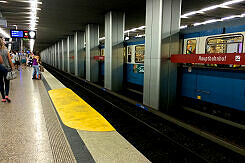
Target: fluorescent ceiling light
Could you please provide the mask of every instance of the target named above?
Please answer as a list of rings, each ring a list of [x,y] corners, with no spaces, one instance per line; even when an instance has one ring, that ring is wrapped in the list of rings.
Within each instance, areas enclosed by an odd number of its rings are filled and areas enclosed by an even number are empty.
[[[2,37],[9,38],[10,38],[9,34],[6,32],[0,27],[0,33],[4,36]]]
[[[30,39],[30,51],[33,52],[35,41],[34,39]]]
[[[231,19],[239,17],[241,17],[241,15],[234,15],[226,17],[225,17],[221,19],[222,21]]]
[[[241,17],[245,17],[245,13],[244,13],[240,15],[233,15],[221,18],[222,19],[214,19],[202,22],[192,24],[195,26],[196,26],[212,23],[222,21],[228,20]]]
[[[22,2],[29,3],[33,3],[33,0],[30,0],[28,1],[20,1]],[[34,0],[35,1],[36,1],[37,4],[42,4],[42,2],[38,1]]]
[[[105,37],[101,37],[103,38],[99,38],[100,41],[105,40]]]
[[[202,13],[212,10],[219,8],[226,8],[230,6],[228,5],[231,5],[245,1],[245,0],[230,0],[230,1],[222,3],[222,4],[210,6],[196,11],[194,11],[181,15],[181,18],[188,18],[190,16],[197,15],[195,14]]]
[[[180,30],[181,29],[187,28],[187,25],[183,25],[185,26],[180,26]]]
[[[142,37],[145,37],[145,34],[141,35],[134,36],[140,38]]]
[[[0,0],[0,3],[9,3],[6,1]]]

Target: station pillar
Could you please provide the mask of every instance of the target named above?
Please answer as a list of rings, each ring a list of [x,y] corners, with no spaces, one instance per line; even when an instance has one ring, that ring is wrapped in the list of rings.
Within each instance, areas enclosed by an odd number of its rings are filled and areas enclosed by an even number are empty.
[[[61,51],[62,59],[62,63],[61,68],[62,66],[62,71],[65,71],[65,61],[64,48],[64,40],[62,40],[61,43]]]
[[[55,67],[55,45],[53,45],[53,67]]]
[[[66,47],[67,53],[67,72],[70,73],[70,38],[68,35],[67,40],[67,49]]]
[[[125,13],[121,12],[108,12],[105,16],[105,88],[106,88],[113,91],[117,91],[122,89],[123,83],[123,63],[124,59],[123,50],[124,33],[125,23]]]
[[[55,61],[54,57],[55,58],[54,54],[55,56],[54,49],[54,44],[52,47],[52,65],[54,68],[54,59]]]
[[[78,41],[77,48],[78,54],[77,58],[78,68],[78,76],[85,77],[85,65],[86,59],[85,44],[85,32],[78,32],[77,43]]]
[[[98,50],[99,42],[99,25],[95,24],[88,24],[86,27],[86,80],[93,82],[97,82],[99,77],[99,67],[98,63],[94,58],[94,56],[98,56],[99,54],[99,48]]]
[[[74,35],[74,67],[75,75],[78,76],[78,32],[75,32]]]
[[[61,49],[60,51],[61,45],[60,47],[60,42],[58,42],[57,45],[57,53],[58,59],[57,61],[58,65],[57,67],[60,71],[61,69],[61,57],[60,53]]]
[[[174,105],[176,101],[177,81],[177,65],[170,62],[169,57],[170,59],[171,54],[179,54],[179,32],[180,24],[181,8],[181,4],[182,0],[146,0],[146,31],[145,54],[144,63],[145,67],[144,80],[144,86],[143,103],[148,106],[149,106],[158,110],[166,110],[170,108]]]
[[[58,45],[59,44],[55,43],[55,68],[58,68]]]

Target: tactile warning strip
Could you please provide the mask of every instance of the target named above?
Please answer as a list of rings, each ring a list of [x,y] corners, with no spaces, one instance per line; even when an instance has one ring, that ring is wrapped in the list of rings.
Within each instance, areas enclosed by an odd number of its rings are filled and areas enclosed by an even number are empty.
[[[43,83],[39,83],[39,88],[40,95],[42,100],[41,101],[44,115],[49,138],[53,156],[54,160],[54,162],[70,162],[68,163],[76,162],[76,160],[71,149],[63,131],[60,124],[59,123],[58,118],[53,108],[52,104],[50,100],[47,92]]]
[[[81,98],[71,90],[67,88],[59,88],[61,89],[57,89],[51,90],[50,89],[49,94],[58,113],[61,118],[63,123],[71,128],[87,131],[96,131],[100,132],[109,131],[115,131],[115,130],[112,126],[106,119],[87,103]]]

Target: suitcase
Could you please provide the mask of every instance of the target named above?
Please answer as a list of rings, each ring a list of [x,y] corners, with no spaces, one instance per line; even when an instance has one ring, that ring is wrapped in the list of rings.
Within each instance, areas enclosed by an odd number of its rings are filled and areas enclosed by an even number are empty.
[[[36,73],[35,71],[33,79],[38,79],[36,77]],[[41,79],[41,73],[39,73],[39,77],[38,77],[40,81]]]

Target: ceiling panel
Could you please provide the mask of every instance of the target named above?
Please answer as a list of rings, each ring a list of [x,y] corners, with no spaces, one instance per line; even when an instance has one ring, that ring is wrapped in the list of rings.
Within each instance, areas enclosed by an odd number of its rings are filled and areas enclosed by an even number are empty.
[[[114,11],[125,11],[126,15],[126,29],[129,29],[141,26],[145,24],[145,9],[146,1],[144,0],[80,0],[42,0],[42,5],[40,5],[41,11],[38,11],[39,21],[37,26],[38,30],[36,43],[34,49],[41,50],[57,41],[70,35],[76,30],[80,30],[84,31],[87,23],[96,23],[100,24],[100,35],[103,36],[104,32],[104,17],[105,13],[111,10]],[[7,0],[9,3],[4,4],[0,3],[0,9],[4,16],[8,22],[9,28],[15,28],[13,25],[17,24],[19,29],[28,29],[27,18],[30,5],[29,3],[24,3],[23,0]],[[245,12],[245,3],[241,3],[237,5],[234,5],[230,8],[221,8],[202,14],[194,15],[187,19],[182,19],[181,24],[184,25],[189,25],[197,22],[201,22],[212,19],[217,19],[228,16],[240,14]],[[182,14],[225,2],[225,0],[183,0],[182,5]]]

